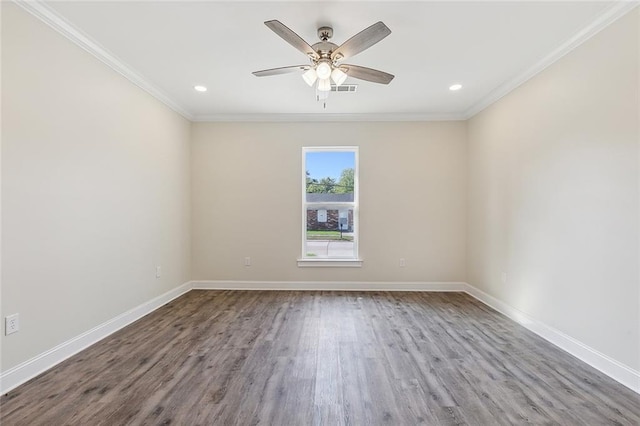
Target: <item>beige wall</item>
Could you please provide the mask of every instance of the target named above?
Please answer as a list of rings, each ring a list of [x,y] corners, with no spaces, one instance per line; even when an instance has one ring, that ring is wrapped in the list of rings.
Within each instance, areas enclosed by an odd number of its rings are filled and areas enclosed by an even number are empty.
[[[393,123],[189,123],[89,55],[12,4],[2,3],[2,315],[20,312],[21,331],[2,338],[2,372],[191,279],[251,281],[464,281],[630,367],[640,371],[640,148],[640,44],[639,40],[640,12],[634,11],[468,122]],[[360,149],[361,213],[360,219],[362,268],[346,269],[297,268],[301,248],[301,146],[359,145]],[[155,279],[155,265],[162,265],[163,277]],[[242,265],[245,256],[252,257],[252,267]],[[398,258],[405,258],[408,266],[399,269]]]
[[[606,29],[515,91],[469,121],[468,158],[469,183],[468,282],[538,320],[635,369],[640,371],[639,184],[639,78],[638,13],[637,9]],[[504,283],[502,272],[508,275]]]
[[[466,125],[462,122],[426,123],[194,123],[192,133],[192,275],[195,280],[325,281],[465,281],[466,207]],[[296,262],[301,253],[301,157],[301,147],[320,145],[359,145],[360,185],[360,254],[364,261],[363,268],[298,268]],[[242,262],[247,255],[251,257],[253,266],[245,267]],[[399,258],[406,258],[406,268],[398,268]]]
[[[190,219],[189,166],[190,123],[45,25],[12,4],[2,2],[2,315],[20,313],[21,331],[2,338],[2,371],[78,335],[189,280]],[[162,278],[155,279],[155,265],[162,265]]]

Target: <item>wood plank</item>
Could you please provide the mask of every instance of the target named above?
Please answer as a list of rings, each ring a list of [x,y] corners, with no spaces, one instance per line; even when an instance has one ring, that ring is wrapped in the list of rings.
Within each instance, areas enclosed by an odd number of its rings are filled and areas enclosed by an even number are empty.
[[[415,425],[456,425],[563,424],[567,425],[640,424],[640,396],[467,295],[459,293],[272,291],[191,291],[0,398],[0,424],[5,425],[145,424],[304,425]]]

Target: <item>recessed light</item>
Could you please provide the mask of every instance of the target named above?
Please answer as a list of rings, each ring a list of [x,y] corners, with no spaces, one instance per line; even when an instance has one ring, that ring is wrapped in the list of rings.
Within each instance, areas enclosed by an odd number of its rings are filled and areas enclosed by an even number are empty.
[[[449,90],[454,91],[460,90],[462,87],[462,85],[460,84],[454,84],[449,87]]]
[[[194,85],[194,90],[195,90],[199,92],[205,92],[207,91],[207,87],[200,85],[196,85],[195,87]]]

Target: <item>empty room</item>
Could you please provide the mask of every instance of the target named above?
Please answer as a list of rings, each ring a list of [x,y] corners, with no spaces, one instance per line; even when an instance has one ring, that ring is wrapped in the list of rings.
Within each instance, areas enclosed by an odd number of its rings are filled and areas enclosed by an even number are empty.
[[[0,351],[0,425],[540,425],[640,425],[640,6],[630,1],[374,1],[17,1],[0,1],[1,24]]]

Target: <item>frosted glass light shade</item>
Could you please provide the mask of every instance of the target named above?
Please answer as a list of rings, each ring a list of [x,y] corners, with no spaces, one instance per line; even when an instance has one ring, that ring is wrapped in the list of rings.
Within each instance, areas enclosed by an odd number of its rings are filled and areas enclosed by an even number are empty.
[[[327,92],[331,90],[331,85],[329,77],[324,79],[319,79],[318,82],[317,90]]]
[[[347,76],[348,75],[336,67],[332,72],[331,74],[331,78],[337,86],[340,86],[346,80]]]
[[[317,75],[316,71],[312,68],[311,68],[301,75],[303,76],[302,77],[306,83],[310,86],[314,86],[313,85],[317,79]]]
[[[317,65],[316,69],[317,77],[321,79],[327,79],[331,76],[332,68],[330,64],[326,62],[321,62]]]

